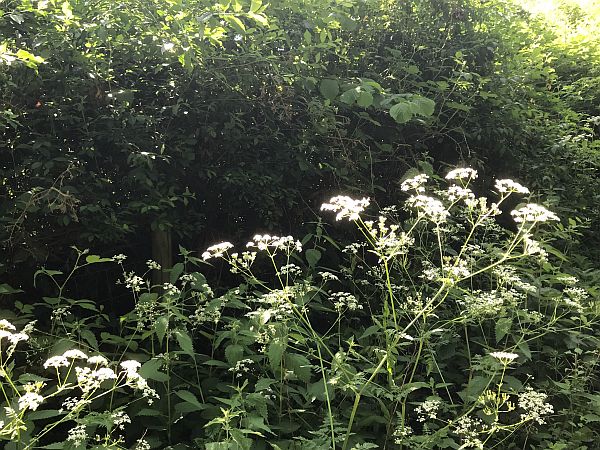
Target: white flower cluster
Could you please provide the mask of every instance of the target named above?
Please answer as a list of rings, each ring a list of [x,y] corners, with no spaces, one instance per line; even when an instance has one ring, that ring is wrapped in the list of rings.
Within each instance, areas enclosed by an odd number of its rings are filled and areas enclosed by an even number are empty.
[[[511,214],[515,222],[520,223],[531,223],[551,221],[559,221],[558,216],[541,205],[530,203],[520,208],[512,211]]]
[[[318,272],[319,276],[321,277],[323,281],[339,281],[339,278],[334,274],[330,272]]]
[[[117,262],[118,264],[122,264],[126,259],[127,258],[126,255],[122,254],[119,254],[112,257],[113,261]]]
[[[461,437],[463,441],[461,448],[473,448],[482,449],[484,448],[483,443],[479,437],[480,432],[482,432],[484,427],[483,422],[478,418],[474,418],[466,415],[461,417],[456,421],[454,431],[457,435]]]
[[[518,358],[519,356],[518,354],[510,352],[501,351],[497,351],[495,352],[491,352],[489,355],[496,359],[497,359],[504,364],[507,365]]]
[[[88,395],[98,389],[104,381],[113,380],[117,379],[117,374],[111,369],[107,367],[101,367],[93,370],[89,367],[75,367],[77,382],[84,395]]]
[[[135,273],[134,272],[130,272],[125,274],[125,279],[124,280],[127,288],[131,289],[135,292],[140,292],[145,283],[144,279],[139,276],[135,275]]]
[[[237,378],[241,378],[244,374],[249,373],[255,363],[252,359],[243,359],[236,362],[234,366],[228,369],[228,371],[234,373]]]
[[[141,365],[138,361],[132,360],[122,361],[120,365],[125,372],[127,384],[135,389],[141,390],[143,395],[147,400],[148,404],[152,404],[154,399],[159,397],[155,390],[150,387],[147,382],[138,372]]]
[[[349,293],[345,292],[338,292],[330,294],[330,299],[333,303],[336,311],[341,312],[345,309],[352,311],[359,309],[363,309],[362,305],[359,304],[355,296]]]
[[[277,236],[272,236],[267,234],[261,235],[257,234],[252,238],[254,239],[246,244],[246,248],[255,248],[262,251],[271,248],[275,250],[283,250],[287,252],[295,251],[300,252],[302,251],[302,245],[300,241],[296,240],[291,236],[285,236],[281,237]]]
[[[153,260],[147,260],[146,263],[147,267],[151,270],[161,270],[161,265],[155,261]]]
[[[465,299],[459,302],[465,306],[467,314],[473,317],[480,317],[497,315],[499,310],[504,306],[504,298],[499,294],[497,290],[486,291],[476,290],[471,295],[467,295]]]
[[[233,248],[233,244],[229,242],[222,242],[208,247],[206,251],[202,255],[202,259],[206,261],[207,260],[212,258],[216,258],[223,257],[226,252],[232,248]]]
[[[0,345],[2,339],[6,338],[10,342],[11,346],[14,346],[21,341],[25,341],[29,339],[29,335],[24,332],[16,333],[16,327],[6,319],[0,319]]]
[[[417,192],[417,193],[421,193],[425,192],[425,187],[423,186],[429,178],[429,176],[425,174],[420,174],[412,178],[407,179],[401,183],[401,191],[409,191],[413,190]]]
[[[475,196],[471,189],[467,188],[457,185],[451,185],[444,193],[448,200],[452,202],[463,199],[469,205],[475,205]]]
[[[180,289],[171,283],[163,283],[163,284],[162,288],[165,295],[176,296],[180,294],[181,293]]]
[[[79,424],[69,430],[68,435],[66,440],[71,443],[76,447],[81,446],[88,441],[88,436],[86,430],[86,426],[83,424]]]
[[[438,418],[438,413],[443,403],[438,399],[427,399],[415,408],[415,412],[417,413],[419,422],[424,422],[429,419],[430,420],[434,420]]]
[[[525,411],[521,416],[521,420],[531,420],[539,424],[544,424],[545,422],[542,416],[553,413],[554,411],[553,406],[546,402],[547,394],[535,391],[530,387],[528,386],[525,392],[519,394],[518,399],[518,406]]]
[[[411,427],[407,425],[400,425],[395,428],[395,429],[392,435],[394,438],[394,443],[399,445],[403,443],[403,441],[410,437],[413,433],[413,431]]]
[[[420,194],[418,195],[414,195],[408,198],[406,202],[408,206],[416,209],[419,214],[436,223],[441,223],[445,221],[449,214],[448,210],[445,207],[442,202],[435,198]]]
[[[503,179],[499,180],[496,180],[495,185],[496,190],[500,193],[513,193],[511,192],[522,194],[529,194],[530,192],[528,188],[510,179]]]
[[[33,411],[37,410],[38,406],[44,401],[44,397],[39,394],[40,390],[45,384],[41,382],[37,382],[35,383],[27,383],[24,387],[25,393],[19,397],[18,404],[19,410],[23,411],[29,409]]]
[[[479,176],[476,170],[468,167],[464,168],[457,168],[452,170],[444,177],[448,180],[468,180],[475,179]]]
[[[370,200],[367,198],[357,199],[353,199],[347,196],[335,196],[330,199],[329,203],[322,204],[321,209],[330,211],[337,212],[336,220],[340,220],[346,218],[351,221],[355,221],[359,219],[359,214],[364,211],[366,207],[370,204]]]
[[[231,265],[231,269],[230,269],[232,273],[238,273],[240,270],[245,271],[249,271],[257,256],[257,252],[251,251],[245,251],[240,254],[238,253],[232,253],[230,256],[229,262]]]
[[[373,246],[376,254],[383,258],[390,258],[394,256],[407,253],[411,245],[414,244],[414,238],[404,232],[398,232],[399,226],[395,224],[386,225],[387,220],[384,216],[380,216],[376,227],[372,221],[365,221],[366,230],[373,240]]]
[[[297,276],[302,274],[302,269],[298,266],[296,264],[290,263],[291,264],[287,264],[280,267],[278,273],[280,275],[286,275]]]

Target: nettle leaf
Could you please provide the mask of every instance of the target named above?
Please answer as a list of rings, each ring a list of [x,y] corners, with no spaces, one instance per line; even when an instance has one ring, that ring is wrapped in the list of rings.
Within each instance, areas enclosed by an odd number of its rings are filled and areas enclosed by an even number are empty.
[[[158,338],[160,344],[162,345],[163,340],[167,330],[169,323],[169,319],[168,317],[163,315],[163,316],[158,317],[155,322],[155,331]]]
[[[175,391],[176,395],[187,403],[195,408],[195,410],[202,410],[207,408],[207,405],[201,403],[193,393],[189,391],[185,390]]]
[[[277,371],[280,369],[282,357],[284,352],[285,346],[282,342],[278,341],[272,341],[269,345],[267,352],[267,356],[269,360],[270,365],[273,371]]]
[[[158,371],[162,366],[163,362],[159,359],[151,359],[143,364],[139,370],[139,374],[144,378],[149,379],[160,382],[165,382],[169,380],[170,376],[163,372]]]
[[[338,82],[335,80],[330,79],[326,79],[321,81],[319,88],[322,95],[327,99],[331,100],[335,99],[338,94],[340,90]]]
[[[292,371],[300,380],[305,382],[309,382],[311,378],[311,371],[312,367],[309,361],[305,356],[298,354],[287,354],[285,357],[286,364]]]
[[[193,358],[195,355],[192,339],[188,332],[183,330],[175,330],[174,334],[179,345],[182,351]]]
[[[234,364],[239,361],[243,358],[243,346],[236,344],[231,344],[225,348],[225,356],[227,360],[230,364]]]
[[[496,323],[495,327],[495,331],[496,343],[503,339],[512,327],[512,318],[499,318]]]

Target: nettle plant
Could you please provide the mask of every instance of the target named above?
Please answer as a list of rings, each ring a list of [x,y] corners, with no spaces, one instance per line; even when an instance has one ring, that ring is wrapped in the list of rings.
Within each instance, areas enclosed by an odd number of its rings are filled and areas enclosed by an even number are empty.
[[[541,205],[523,202],[512,210],[513,230],[502,228],[496,221],[510,196],[530,194],[526,188],[511,180],[495,181],[496,202],[475,195],[471,188],[478,173],[467,167],[448,172],[443,190],[424,173],[405,180],[400,186],[408,196],[403,208],[385,208],[372,215],[370,200],[336,196],[321,208],[335,213],[338,221],[349,222],[358,238],[346,243],[325,234],[322,227],[301,241],[289,236],[257,235],[238,252],[229,241],[210,246],[198,259],[181,248],[183,260],[168,271],[171,281],[154,287],[147,279],[152,271],[164,269],[148,260],[146,273],[139,275],[126,269],[125,255],[102,258],[80,252],[74,271],[93,263],[115,261],[123,267],[122,284],[132,292],[134,307],[116,323],[89,301],[66,298],[66,285],[72,273],[59,282],[60,272],[42,271],[54,280],[59,295],[44,300],[52,310],[50,341],[75,343],[82,351],[107,355],[125,370],[100,383],[110,403],[87,402],[82,410],[62,408],[61,423],[74,426],[65,445],[96,445],[99,438],[112,448],[301,449],[344,449],[523,448],[524,444],[551,447],[573,431],[547,433],[546,421],[557,430],[573,420],[579,408],[594,410],[593,375],[598,358],[593,329],[598,314],[581,282],[552,263],[564,257],[547,242],[553,237],[543,227],[559,218]],[[6,405],[16,414],[38,412],[20,408],[19,399],[30,393],[46,398],[64,386],[84,392],[76,376],[105,369],[87,359],[73,360],[65,353],[45,362],[51,369],[57,360],[56,387],[47,393],[25,379],[13,388],[4,376],[3,387],[11,386]],[[216,268],[228,267],[232,277],[242,278],[231,288],[211,288],[202,272],[208,263]],[[120,439],[113,415],[122,413],[131,419],[130,432]],[[2,435],[18,443],[20,434],[11,434],[21,419],[4,419]],[[154,401],[150,406],[119,388],[133,384]],[[64,430],[37,423],[24,427],[31,436]],[[74,442],[78,428],[91,437],[92,427],[104,427],[106,436]],[[32,381],[51,385],[47,378]]]

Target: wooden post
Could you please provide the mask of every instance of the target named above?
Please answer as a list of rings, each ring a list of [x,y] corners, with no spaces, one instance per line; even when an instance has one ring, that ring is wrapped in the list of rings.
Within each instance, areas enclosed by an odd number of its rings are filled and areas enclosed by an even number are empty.
[[[170,281],[168,269],[169,271],[173,265],[171,230],[152,230],[152,259],[161,265],[161,270],[154,270],[152,274],[152,279],[153,285],[161,285]]]

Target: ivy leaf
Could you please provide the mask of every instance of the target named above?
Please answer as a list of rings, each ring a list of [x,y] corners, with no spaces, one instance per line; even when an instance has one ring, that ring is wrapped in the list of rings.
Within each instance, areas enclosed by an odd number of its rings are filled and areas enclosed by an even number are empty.
[[[325,79],[321,81],[319,89],[322,95],[327,99],[331,100],[335,99],[338,94],[340,90],[338,82],[335,80],[329,79]]]

